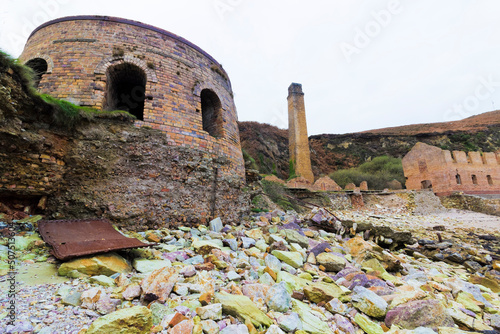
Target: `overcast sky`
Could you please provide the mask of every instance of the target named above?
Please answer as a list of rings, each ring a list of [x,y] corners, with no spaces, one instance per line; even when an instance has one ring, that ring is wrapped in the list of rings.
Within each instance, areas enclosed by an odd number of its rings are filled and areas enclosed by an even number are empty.
[[[500,108],[500,0],[216,0],[100,1],[92,0],[4,0],[0,9],[0,48],[14,56],[19,56],[31,31],[45,21],[69,15],[107,15],[136,20],[162,28],[181,36],[198,45],[221,63],[228,73],[232,83],[239,120],[268,123],[287,129],[287,89],[291,82],[302,83],[304,92],[309,135],[325,133],[345,133],[406,124],[451,121]]]

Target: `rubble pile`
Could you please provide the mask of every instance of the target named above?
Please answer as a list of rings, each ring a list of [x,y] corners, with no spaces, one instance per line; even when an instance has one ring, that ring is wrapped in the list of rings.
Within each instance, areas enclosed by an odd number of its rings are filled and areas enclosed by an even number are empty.
[[[66,283],[20,288],[18,324],[0,329],[0,333],[88,333],[252,334],[263,333],[271,334],[410,333],[433,333],[492,332],[500,330],[500,258],[494,246],[499,238],[465,230],[456,231],[437,225],[429,229],[407,226],[403,220],[367,214],[366,221],[338,219],[326,210],[316,209],[302,217],[292,212],[257,213],[237,226],[226,224],[220,219],[214,219],[206,226],[128,232],[129,236],[157,244],[152,247],[78,258],[58,264],[58,273],[69,278]],[[34,231],[27,231],[16,237],[19,245],[26,245],[18,259],[26,264],[37,262],[56,262],[48,253],[48,249]],[[6,316],[7,300],[3,290],[0,301],[0,319]],[[494,245],[489,248],[475,240],[483,235],[482,241]]]

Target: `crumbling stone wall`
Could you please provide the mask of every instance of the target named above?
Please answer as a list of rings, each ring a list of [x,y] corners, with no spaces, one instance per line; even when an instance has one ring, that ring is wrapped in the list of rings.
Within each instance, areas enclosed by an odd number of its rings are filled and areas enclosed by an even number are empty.
[[[448,195],[454,192],[463,192],[469,194],[500,194],[500,155],[492,152],[471,152],[467,153],[460,151],[454,151],[452,152],[419,142],[412,149],[402,160],[404,172],[406,179],[406,188],[413,190],[431,188],[437,195]]]
[[[136,126],[145,126],[164,131],[168,144],[205,151],[211,158],[226,157],[230,163],[223,167],[222,173],[235,172],[244,178],[244,166],[237,124],[237,115],[230,81],[227,74],[220,64],[207,53],[192,43],[167,31],[134,21],[111,17],[93,16],[76,16],[53,20],[38,27],[30,36],[20,59],[39,73],[38,88],[40,92],[84,106],[89,106],[99,109],[113,109],[128,110],[137,117]]]

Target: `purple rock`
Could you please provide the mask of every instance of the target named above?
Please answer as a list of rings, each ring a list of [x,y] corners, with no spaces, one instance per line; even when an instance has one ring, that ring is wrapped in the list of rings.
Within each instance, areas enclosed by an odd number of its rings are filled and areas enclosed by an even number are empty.
[[[223,233],[227,233],[231,231],[231,227],[229,226],[224,226],[224,228],[220,231]]]
[[[180,261],[181,262],[186,260],[190,257],[183,251],[174,251],[176,252],[165,253],[164,252],[163,257],[171,261],[172,262]]]
[[[337,326],[339,328],[344,332],[346,333],[353,334],[356,332],[355,329],[350,320],[343,316],[339,314],[336,314],[334,315],[335,323]]]
[[[420,327],[429,327],[435,330],[439,327],[454,327],[454,322],[450,315],[447,314],[444,304],[438,300],[432,299],[428,299],[426,300],[418,300],[399,305],[393,309],[387,312],[385,320],[386,327],[390,327],[394,324],[404,329],[414,329]]]
[[[227,324],[225,320],[222,320],[218,322],[219,328],[219,330],[221,330],[225,328],[226,326],[227,328]]]
[[[459,308],[459,310],[468,315],[474,318],[476,318],[476,314],[473,312],[464,308]]]
[[[359,269],[354,267],[348,263],[345,268],[340,271],[334,276],[331,278],[335,281],[352,273],[362,273]]]
[[[352,280],[350,282],[349,289],[353,291],[354,287],[359,286],[366,287],[367,284],[369,280],[365,274],[360,273],[360,274],[354,276]]]
[[[320,223],[322,220],[323,216],[321,212],[319,212],[312,217],[312,221],[316,223]]]
[[[289,229],[298,231],[300,235],[305,235],[301,228],[297,223],[293,222],[285,224],[279,228],[282,229]]]
[[[190,309],[188,307],[184,306],[180,305],[182,306],[178,306],[174,309],[178,312],[185,316],[189,313],[190,313]]]
[[[312,253],[316,256],[324,252],[325,252],[326,248],[330,248],[331,250],[331,246],[329,243],[325,242],[321,243],[312,248],[310,251]]]

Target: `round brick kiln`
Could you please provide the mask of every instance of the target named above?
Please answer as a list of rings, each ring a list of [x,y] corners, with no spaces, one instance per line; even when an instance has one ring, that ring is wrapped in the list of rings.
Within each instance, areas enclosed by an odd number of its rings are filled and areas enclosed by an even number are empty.
[[[231,168],[222,172],[234,173],[244,177],[244,165],[240,144],[236,111],[230,81],[227,74],[220,64],[207,53],[192,43],[167,31],[138,22],[119,18],[98,16],[76,16],[61,18],[45,23],[33,31],[20,58],[22,62],[34,69],[37,74],[36,84],[39,91],[60,99],[67,100],[81,106],[88,106],[104,110],[127,110],[137,118],[136,126],[145,126],[164,131],[171,144],[202,150],[215,157],[223,156],[229,159]]]

